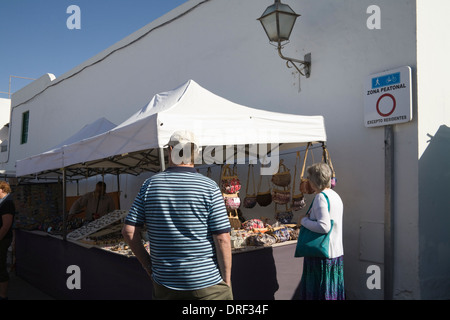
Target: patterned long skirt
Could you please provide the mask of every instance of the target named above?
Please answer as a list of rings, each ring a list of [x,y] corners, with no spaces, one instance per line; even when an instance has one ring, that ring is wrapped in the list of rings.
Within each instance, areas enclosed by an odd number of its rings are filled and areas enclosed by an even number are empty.
[[[299,298],[302,300],[345,300],[344,275],[343,256],[330,259],[305,257],[304,259],[303,272],[300,287]]]

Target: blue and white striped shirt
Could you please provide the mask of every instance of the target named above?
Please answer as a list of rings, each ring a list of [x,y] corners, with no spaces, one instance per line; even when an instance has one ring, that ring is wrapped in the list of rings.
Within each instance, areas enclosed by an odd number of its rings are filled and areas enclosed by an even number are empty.
[[[218,234],[231,231],[230,225],[223,198],[218,185],[212,180],[196,172],[195,168],[183,167],[170,167],[165,171],[150,178],[145,181],[130,210],[125,222],[127,224],[138,226],[146,225],[150,244],[150,255],[152,263],[152,274],[154,281],[169,288],[177,290],[195,290],[215,285],[222,281],[218,266],[212,234]]]

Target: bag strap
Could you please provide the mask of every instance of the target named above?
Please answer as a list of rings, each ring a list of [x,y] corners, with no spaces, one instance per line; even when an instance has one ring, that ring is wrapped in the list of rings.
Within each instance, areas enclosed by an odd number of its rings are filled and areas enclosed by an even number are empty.
[[[327,164],[329,165],[332,171],[332,176],[334,179],[335,175],[335,171],[330,157],[328,149],[326,149],[327,156],[328,162]]]
[[[256,194],[255,189],[255,185],[254,170],[254,166],[253,164],[249,164],[248,174],[247,181],[246,191],[246,195],[248,195],[248,191],[250,182],[250,175],[252,176],[253,192],[252,196]]]
[[[258,188],[257,192],[260,193],[262,184],[263,176],[260,172],[260,177],[258,185]],[[270,183],[268,179],[268,176],[266,176],[267,178],[268,190],[269,194],[271,189],[270,187]]]
[[[309,149],[311,145],[311,143],[310,141],[307,145],[305,152],[304,161],[303,160],[303,165],[300,177],[301,179],[303,178],[306,164],[306,161]]]
[[[329,152],[325,144],[323,142],[322,144],[323,151],[322,156],[322,162],[328,164],[332,172],[332,176],[334,179],[335,175],[335,172],[331,159]]]
[[[328,212],[330,212],[330,204],[328,196],[323,192],[320,193],[323,194],[326,199],[328,206]],[[311,209],[313,205],[315,198],[316,197],[314,197],[307,211],[307,214],[309,214],[309,212]]]
[[[223,167],[221,176],[221,180],[223,180],[227,178],[233,177],[235,176],[233,171],[229,164],[225,164]]]
[[[284,165],[284,160],[282,159],[280,159],[279,165],[277,173],[275,173],[275,175],[278,174],[284,174],[289,173],[289,169]]]
[[[330,212],[330,204],[328,196],[323,192],[320,193],[323,194],[325,197],[328,204],[328,212]]]
[[[300,151],[297,151],[295,165],[294,170],[294,174],[292,186],[292,197],[294,197],[295,193],[297,171],[297,163],[300,163],[301,156],[300,155]]]

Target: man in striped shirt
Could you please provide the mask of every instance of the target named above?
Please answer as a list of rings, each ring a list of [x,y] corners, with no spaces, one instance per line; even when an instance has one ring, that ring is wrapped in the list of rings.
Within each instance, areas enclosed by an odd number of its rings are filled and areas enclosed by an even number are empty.
[[[169,143],[169,168],[145,181],[128,214],[122,233],[126,241],[153,281],[153,294],[155,299],[206,299],[229,300],[233,298],[231,288],[231,261],[230,224],[220,189],[214,181],[196,172],[193,164],[198,148],[192,133],[184,131],[173,133]],[[143,246],[140,235],[140,228],[146,224],[150,245],[150,256]],[[182,152],[182,162],[178,161]]]

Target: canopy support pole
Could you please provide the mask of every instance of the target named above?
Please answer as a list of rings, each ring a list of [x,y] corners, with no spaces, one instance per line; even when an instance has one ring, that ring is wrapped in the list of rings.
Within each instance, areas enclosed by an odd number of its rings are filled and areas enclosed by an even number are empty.
[[[117,183],[118,197],[118,210],[122,209],[121,208],[120,201],[121,192],[120,185],[120,174],[119,170],[117,170],[117,174],[116,175],[117,179]]]
[[[67,220],[66,201],[66,196],[67,192],[66,187],[66,169],[64,168],[62,168],[62,194],[63,198],[62,200],[63,224],[63,240],[66,241],[67,239]]]
[[[165,163],[164,150],[163,148],[159,148],[159,158],[160,162],[161,172],[165,171],[166,167]]]

